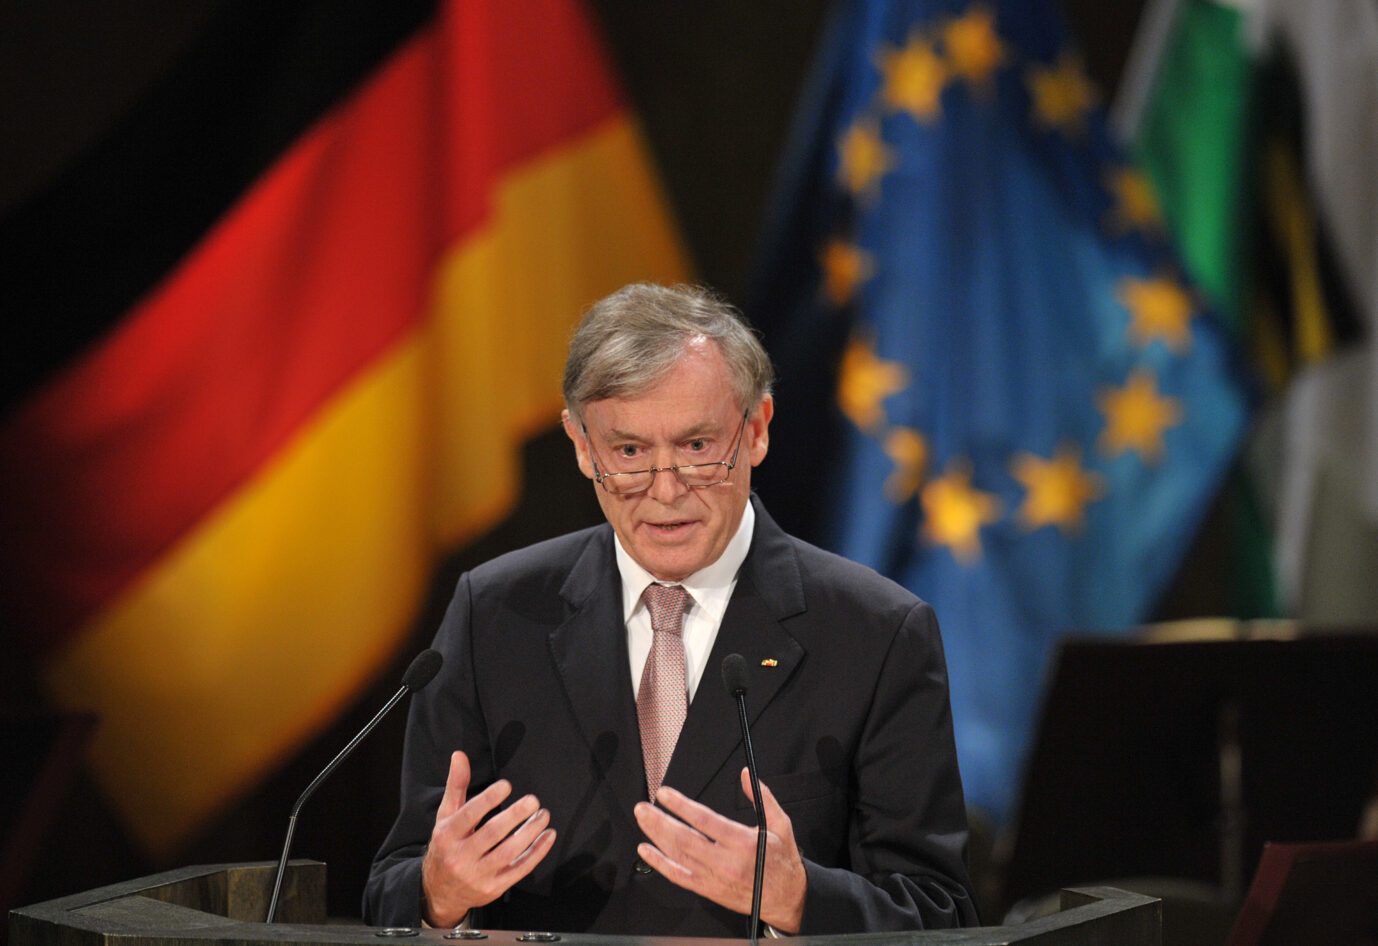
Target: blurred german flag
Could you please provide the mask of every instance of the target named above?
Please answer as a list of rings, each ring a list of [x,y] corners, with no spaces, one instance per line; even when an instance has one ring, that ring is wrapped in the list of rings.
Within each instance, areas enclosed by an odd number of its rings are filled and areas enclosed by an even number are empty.
[[[48,185],[0,218],[5,407],[0,431],[0,618],[34,659],[55,705],[100,714],[92,761],[98,780],[138,841],[162,857],[334,717],[393,655],[414,619],[437,556],[496,524],[520,492],[519,446],[558,419],[560,370],[572,324],[590,302],[627,281],[685,279],[686,261],[633,120],[586,13],[575,0],[320,3],[228,5],[110,132]]]

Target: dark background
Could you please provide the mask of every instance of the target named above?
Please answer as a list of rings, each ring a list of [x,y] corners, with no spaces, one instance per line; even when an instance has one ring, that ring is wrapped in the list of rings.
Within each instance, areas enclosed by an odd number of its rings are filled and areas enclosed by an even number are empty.
[[[758,230],[798,94],[829,7],[824,0],[595,0],[591,5],[632,103],[638,111],[700,278],[740,303],[746,294]],[[54,800],[61,812],[48,828],[40,852],[14,902],[34,902],[179,865],[276,859],[292,801],[393,690],[412,653],[428,644],[459,572],[509,549],[598,521],[600,513],[588,483],[578,473],[562,434],[553,428],[526,447],[527,486],[520,506],[508,520],[443,564],[408,646],[348,712],[251,795],[238,800],[170,863],[152,863],[131,844],[83,774]],[[52,179],[83,146],[97,138],[195,37],[220,4],[161,0],[38,3],[5,0],[0,9],[0,212]],[[369,859],[394,817],[404,712],[396,712],[311,800],[298,822],[293,853],[330,864],[329,910],[333,916],[356,917]],[[1083,49],[1088,69],[1110,100],[1140,12],[1142,0],[1065,0],[1062,6]],[[1210,523],[1159,612],[1164,617],[1221,613],[1222,558]],[[44,706],[21,658],[11,653],[0,660],[0,711],[23,714]]]

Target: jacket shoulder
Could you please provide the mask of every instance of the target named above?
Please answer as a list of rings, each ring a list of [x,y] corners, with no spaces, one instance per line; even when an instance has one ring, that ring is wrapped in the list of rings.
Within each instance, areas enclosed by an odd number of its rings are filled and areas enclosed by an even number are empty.
[[[611,528],[604,523],[546,540],[502,554],[475,567],[466,576],[475,594],[490,589],[500,589],[504,595],[511,595],[515,589],[537,594],[546,589],[557,593],[575,566],[587,555],[611,557]]]
[[[813,545],[790,535],[789,540],[798,561],[806,598],[817,602],[820,595],[841,606],[857,608],[861,612],[874,612],[906,613],[918,606],[928,607],[927,603],[910,590],[865,565]]]

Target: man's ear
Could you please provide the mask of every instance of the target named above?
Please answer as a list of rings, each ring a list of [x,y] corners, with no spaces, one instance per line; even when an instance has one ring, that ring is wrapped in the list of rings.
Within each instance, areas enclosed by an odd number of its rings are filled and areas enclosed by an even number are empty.
[[[747,427],[744,437],[745,442],[743,446],[747,453],[751,466],[757,466],[763,461],[768,451],[769,436],[768,426],[773,416],[773,397],[767,393],[747,420]]]
[[[595,476],[588,442],[581,425],[573,416],[569,410],[564,409],[561,416],[563,426],[567,435],[573,443],[579,468],[587,478],[591,479]]]

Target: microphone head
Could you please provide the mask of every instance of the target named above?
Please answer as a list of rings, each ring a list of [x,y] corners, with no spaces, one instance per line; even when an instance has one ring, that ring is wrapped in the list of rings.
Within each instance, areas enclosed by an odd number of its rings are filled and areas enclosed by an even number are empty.
[[[724,685],[728,693],[734,697],[746,693],[748,686],[748,671],[745,659],[739,653],[731,653],[724,658],[721,668]]]
[[[424,687],[436,676],[443,662],[442,656],[435,649],[428,649],[419,653],[414,659],[403,676],[402,685],[412,690],[418,690]]]

